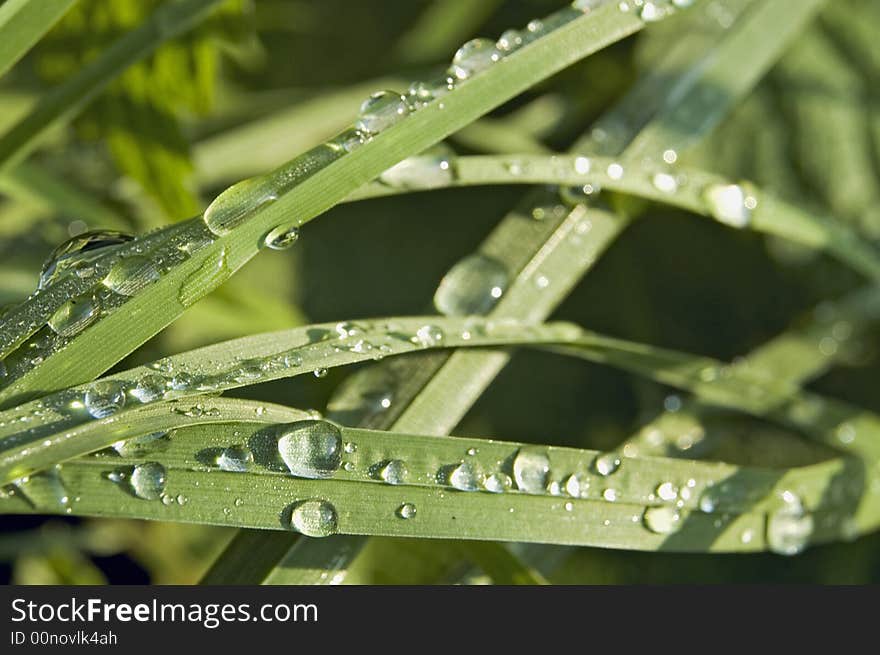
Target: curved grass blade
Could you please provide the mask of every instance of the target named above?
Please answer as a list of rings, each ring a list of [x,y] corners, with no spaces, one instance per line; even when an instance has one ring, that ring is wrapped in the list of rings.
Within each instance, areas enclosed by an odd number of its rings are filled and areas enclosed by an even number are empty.
[[[76,0],[6,0],[0,7],[0,78],[66,13]]]
[[[315,498],[331,505],[334,518],[326,533],[506,540],[602,546],[650,550],[665,547],[669,532],[658,531],[647,508],[669,508],[700,528],[675,545],[679,551],[701,550],[707,534],[713,537],[711,552],[748,552],[766,548],[764,523],[777,512],[787,510],[789,496],[795,494],[802,509],[815,517],[811,540],[817,542],[875,528],[880,518],[880,503],[875,494],[866,498],[853,497],[840,475],[846,460],[835,460],[786,472],[691,461],[650,458],[627,459],[612,475],[602,474],[596,462],[603,454],[596,451],[517,444],[480,439],[445,439],[341,427],[342,440],[358,445],[330,479],[314,480],[291,477],[279,458],[274,427],[231,422],[234,414],[252,413],[254,403],[217,398],[215,424],[180,427],[162,450],[125,457],[102,453],[71,460],[54,473],[69,500],[60,506],[46,480],[36,476],[20,484],[0,502],[5,512],[64,512],[73,514],[157,519],[288,530],[298,504]],[[137,496],[118,474],[148,461],[161,463],[165,473],[161,493],[148,500]],[[222,470],[217,453],[244,444],[254,454],[245,471]],[[387,484],[376,472],[376,465],[392,458],[406,463],[406,476],[400,484]],[[495,493],[482,487],[491,474],[513,476],[517,489]],[[662,489],[668,481],[679,481],[687,491],[671,502]],[[467,492],[453,472],[467,466],[477,488]],[[709,512],[704,499],[723,483],[727,488]],[[416,507],[407,519],[400,515],[405,504]],[[558,481],[563,491],[534,483]],[[530,464],[541,463],[537,481]],[[745,542],[740,535],[747,530],[753,536]],[[837,519],[854,515],[855,523]],[[720,523],[728,531],[719,537]]]
[[[454,178],[446,179],[442,185],[432,180],[422,187],[412,183],[403,188],[375,182],[355,192],[350,199],[355,200],[399,194],[421,189],[499,184],[546,184],[576,188],[589,188],[591,193],[604,188],[670,205],[712,218],[734,228],[749,229],[784,238],[812,248],[825,249],[841,261],[872,279],[880,279],[880,253],[845,223],[802,209],[748,183],[735,184],[717,175],[701,170],[660,165],[650,166],[619,158],[552,155],[460,156],[448,162],[456,171]]]
[[[9,403],[92,379],[174,320],[184,309],[214,289],[257,253],[270,231],[300,226],[334,205],[394,163],[424,149],[517,94],[581,58],[642,28],[644,23],[636,14],[605,5],[586,14],[568,8],[547,21],[548,31],[494,65],[396,123],[351,152],[322,144],[262,179],[251,180],[228,191],[207,212],[228,212],[238,226],[228,231],[215,227],[214,233],[198,218],[179,227],[196,246],[181,255],[179,244],[165,247],[154,256],[174,260],[162,279],[127,300],[107,296],[108,314],[62,344],[57,338],[39,365],[15,375],[0,393],[0,403]],[[29,316],[31,306],[27,303],[5,321],[15,338],[8,339],[0,329],[0,347],[5,353],[9,344],[22,343],[18,320],[32,327],[40,324]],[[66,299],[91,290],[88,284],[66,278],[57,284],[70,286],[58,295]],[[102,260],[114,261],[115,256],[106,255]],[[124,304],[126,312],[113,311]]]

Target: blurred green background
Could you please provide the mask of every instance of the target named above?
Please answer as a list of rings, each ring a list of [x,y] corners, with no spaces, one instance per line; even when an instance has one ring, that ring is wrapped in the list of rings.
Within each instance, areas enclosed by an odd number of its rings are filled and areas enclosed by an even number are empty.
[[[0,303],[16,303],[33,290],[42,261],[59,242],[88,228],[111,227],[137,233],[194,215],[227,185],[283,162],[351,123],[362,98],[379,88],[401,88],[448,62],[458,45],[476,35],[494,36],[562,6],[545,0],[256,0],[230,0],[200,27],[129,70],[80,117],[28,160],[23,179],[0,179]],[[440,277],[474,248],[528,189],[498,187],[427,192],[339,206],[305,227],[297,246],[286,252],[266,252],[127,361],[122,367],[227,338],[314,322],[425,313]],[[621,237],[553,316],[625,338],[731,360],[779,333],[820,302],[859,286],[856,276],[822,255],[746,232],[734,231],[661,206],[638,204],[642,218]],[[744,176],[796,202],[831,213],[875,239],[880,235],[880,8],[874,0],[835,0],[740,107],[687,161],[736,178]],[[604,367],[535,352],[521,352],[458,427],[456,434],[611,449],[662,411],[670,390]],[[194,583],[232,534],[224,529],[148,522],[0,516],[0,578],[17,583]],[[812,549],[794,559],[771,555],[699,556],[589,549],[547,548],[542,555],[549,580],[559,583],[791,582],[860,583],[880,581],[880,535]],[[512,102],[449,141],[462,154],[513,148],[494,129],[511,130],[526,142],[563,150],[620,97],[684,27],[674,19],[593,56]],[[82,0],[0,84],[0,129],[13,122],[37,98],[161,4],[158,0]],[[700,457],[769,466],[802,464],[828,456],[793,435],[748,418],[718,412],[699,445]],[[880,412],[876,330],[811,388]],[[342,369],[319,380],[308,376],[252,387],[239,394],[319,410],[351,369]],[[420,543],[375,539],[360,561],[362,581],[401,582],[388,554],[426,562],[437,555]]]

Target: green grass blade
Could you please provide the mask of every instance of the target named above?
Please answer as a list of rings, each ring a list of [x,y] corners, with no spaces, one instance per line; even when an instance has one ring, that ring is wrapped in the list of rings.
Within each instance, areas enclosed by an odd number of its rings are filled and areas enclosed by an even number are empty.
[[[64,15],[76,0],[6,0],[0,7],[0,78]]]
[[[69,80],[41,98],[32,110],[0,137],[0,171],[4,171],[19,161],[37,146],[41,136],[57,123],[69,120],[126,68],[149,54],[162,42],[180,35],[197,24],[222,0],[183,0],[162,6],[139,28],[123,36],[97,58]]]

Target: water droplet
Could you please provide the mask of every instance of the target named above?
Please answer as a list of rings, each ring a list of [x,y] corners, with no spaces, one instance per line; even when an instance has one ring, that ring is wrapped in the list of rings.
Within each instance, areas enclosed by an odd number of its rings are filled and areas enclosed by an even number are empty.
[[[148,462],[136,465],[131,472],[129,479],[129,483],[135,495],[142,499],[153,500],[160,498],[165,489],[167,475],[165,467],[161,464],[157,462]]]
[[[331,476],[340,468],[343,448],[341,432],[337,426],[327,421],[319,420],[306,420],[278,426],[278,452],[293,476],[305,478],[326,478]]]
[[[324,368],[318,368],[313,371],[313,373],[314,377],[319,378],[323,378],[327,376],[328,374],[328,369]]]
[[[575,158],[573,166],[576,173],[582,175],[589,174],[591,167],[591,162],[588,157],[580,156]]]
[[[656,2],[652,2],[651,0],[644,2],[639,11],[639,17],[646,22],[654,22],[662,19],[666,14],[666,9]]]
[[[656,493],[659,498],[664,501],[674,501],[678,495],[678,489],[670,482],[664,482],[659,485],[656,490]]]
[[[396,513],[399,518],[404,519],[410,519],[416,516],[417,510],[416,506],[413,504],[408,502],[403,504],[398,508]]]
[[[507,55],[521,47],[523,43],[522,35],[516,30],[511,29],[502,33],[495,45],[497,50],[504,55]]]
[[[434,296],[434,304],[437,310],[445,315],[458,316],[487,313],[495,306],[506,290],[510,280],[506,267],[499,261],[491,257],[478,253],[467,256],[454,265],[441,281]]]
[[[139,256],[129,256],[121,259],[114,263],[103,281],[104,286],[123,296],[132,296],[151,284],[159,280],[160,273],[156,266],[149,259]]]
[[[678,159],[678,155],[676,151],[672,149],[666,149],[663,154],[662,157],[665,163],[670,164],[674,164]]]
[[[420,155],[403,160],[380,175],[380,181],[390,186],[400,188],[412,188],[427,189],[448,186],[453,181],[453,172],[449,157],[442,155]]]
[[[550,469],[549,459],[543,451],[528,449],[519,449],[513,461],[513,467],[514,479],[518,489],[527,493],[536,494],[543,493],[546,487]]]
[[[89,414],[97,419],[108,417],[121,409],[125,402],[125,389],[121,382],[113,380],[106,380],[93,383],[86,391],[84,397],[84,405]]]
[[[678,188],[678,183],[674,175],[666,173],[656,173],[652,179],[652,185],[659,191],[663,193],[674,193]]]
[[[450,467],[446,467],[445,472],[445,482],[456,489],[463,491],[473,491],[479,488],[480,484],[480,477],[474,466],[468,462],[464,462]]]
[[[603,491],[602,496],[606,501],[613,502],[617,501],[617,493],[615,489],[611,488],[608,488]]]
[[[484,481],[483,485],[486,490],[493,493],[503,493],[511,489],[513,483],[510,477],[503,473],[498,472],[490,474]]]
[[[216,458],[216,464],[221,470],[233,472],[240,472],[247,471],[254,458],[252,453],[248,448],[239,445],[235,445],[224,448]]]
[[[332,139],[332,143],[341,148],[346,152],[351,152],[358,148],[369,140],[369,137],[360,131],[354,128],[350,128],[345,130]]]
[[[440,327],[433,325],[425,325],[418,329],[416,333],[410,341],[424,348],[441,346],[445,335]]]
[[[269,232],[266,236],[264,240],[265,245],[271,249],[276,250],[284,250],[293,246],[297,241],[299,237],[300,231],[298,226],[281,226]]]
[[[608,476],[614,473],[619,469],[621,462],[620,458],[617,453],[611,452],[598,455],[593,462],[593,468],[600,476]]]
[[[379,468],[376,475],[385,482],[394,485],[404,484],[408,476],[408,468],[403,460],[395,459],[383,463]]]
[[[112,447],[121,457],[141,457],[148,453],[158,450],[162,450],[170,444],[170,433],[166,431],[160,431],[152,433],[146,434],[115,442]]]
[[[748,195],[741,185],[724,185],[716,184],[707,188],[704,193],[704,198],[708,205],[709,209],[718,220],[733,227],[741,228],[747,226],[751,220],[752,210],[756,205],[754,198]]]
[[[148,403],[163,397],[166,390],[166,383],[165,378],[157,374],[146,374],[138,379],[135,386],[130,389],[129,393],[142,403]]]
[[[615,180],[620,180],[624,174],[624,170],[623,166],[618,163],[611,163],[607,169],[607,174],[610,179]]]
[[[590,11],[600,5],[603,0],[573,0],[571,7],[582,12],[586,13]]]
[[[580,478],[577,475],[573,474],[563,480],[563,488],[567,494],[573,497],[580,497],[582,493],[586,490],[588,483],[582,482]]]
[[[210,253],[199,267],[183,281],[178,292],[178,299],[183,307],[189,307],[197,301],[222,284],[230,275],[225,248],[216,252]]]
[[[110,252],[118,246],[132,240],[133,236],[117,231],[104,230],[87,232],[76,236],[64,242],[55,249],[44,264],[41,271],[38,285],[40,289],[45,288],[57,279],[67,274],[75,269],[87,266],[98,258]]]
[[[680,519],[680,515],[674,507],[667,506],[661,507],[650,507],[645,510],[643,516],[643,521],[646,527],[652,532],[659,534],[669,534],[678,530],[681,524]]]
[[[296,504],[291,508],[289,527],[293,530],[307,536],[314,537],[325,537],[335,534],[338,530],[338,519],[335,507],[327,501],[318,499],[311,499]]]
[[[356,126],[358,130],[370,135],[378,134],[400,120],[410,112],[404,97],[396,92],[387,90],[374,93],[361,104]]]
[[[49,327],[58,335],[64,337],[72,337],[96,321],[100,315],[100,305],[96,297],[90,294],[85,294],[69,300],[59,307],[48,320]]]
[[[486,69],[499,60],[500,54],[491,40],[483,38],[477,38],[467,42],[458,49],[453,58],[450,70],[458,80],[465,80]]]
[[[408,89],[408,99],[413,106],[419,107],[432,101],[446,94],[454,88],[455,78],[445,72],[442,76],[425,81],[417,81],[412,83]]]
[[[221,236],[226,234],[245,222],[251,213],[258,208],[277,199],[277,189],[266,175],[240,181],[227,189],[217,196],[206,209],[203,215],[203,219],[206,225],[213,234]]]
[[[766,538],[769,549],[777,554],[788,555],[794,555],[803,551],[809,543],[809,539],[814,530],[814,518],[806,512],[799,498],[791,492],[784,492],[782,498],[785,505],[770,514],[767,519],[766,532]]]

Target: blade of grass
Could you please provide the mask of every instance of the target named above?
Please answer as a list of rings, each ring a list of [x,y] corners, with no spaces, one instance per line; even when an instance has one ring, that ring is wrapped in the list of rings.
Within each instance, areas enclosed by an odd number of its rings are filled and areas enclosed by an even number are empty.
[[[0,7],[0,78],[66,13],[76,0],[6,0]]]

